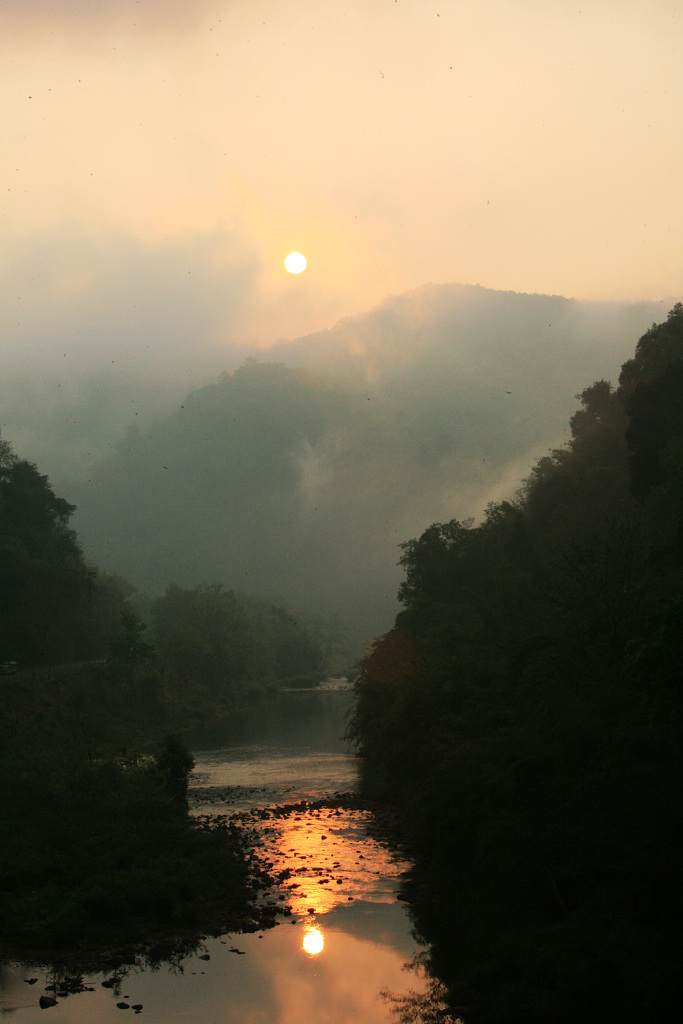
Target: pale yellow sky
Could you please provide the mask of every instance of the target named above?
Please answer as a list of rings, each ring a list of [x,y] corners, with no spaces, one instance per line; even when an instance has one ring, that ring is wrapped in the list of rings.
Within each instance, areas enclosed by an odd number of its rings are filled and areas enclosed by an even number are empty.
[[[0,57],[3,102],[0,108],[0,326],[8,349],[61,345],[68,337],[111,338],[129,336],[134,321],[140,332],[195,331],[193,342],[210,345],[296,335],[330,325],[340,316],[361,312],[387,295],[434,282],[478,283],[488,287],[601,299],[656,299],[683,294],[683,5],[667,0],[542,0],[271,0],[3,0]],[[309,268],[297,278],[286,275],[282,260],[292,248],[305,253]]]

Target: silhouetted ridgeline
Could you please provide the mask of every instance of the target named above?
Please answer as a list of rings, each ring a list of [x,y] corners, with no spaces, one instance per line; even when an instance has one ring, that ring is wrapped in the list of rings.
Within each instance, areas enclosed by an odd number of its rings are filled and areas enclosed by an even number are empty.
[[[538,460],[515,499],[489,505],[479,527],[459,522],[437,523],[403,546],[402,609],[392,630],[375,641],[364,658],[352,730],[362,756],[364,792],[397,807],[418,862],[413,885],[418,929],[434,943],[433,959],[466,1021],[600,1022],[671,1021],[680,1015],[681,827],[681,686],[683,647],[683,305],[639,339],[634,357],[624,364],[617,390],[601,380],[583,391],[567,444]]]
[[[396,614],[398,542],[421,531],[433,518],[461,516],[512,490],[542,450],[562,439],[579,381],[615,372],[629,353],[629,341],[666,310],[655,304],[596,304],[552,296],[518,294],[444,284],[393,297],[367,313],[341,321],[330,330],[274,346],[256,362],[225,348],[226,373],[178,401],[170,398],[162,416],[157,381],[148,405],[119,378],[119,403],[113,402],[113,380],[102,386],[106,399],[76,402],[76,383],[70,382],[72,428],[59,450],[79,451],[113,451],[85,471],[83,459],[68,470],[72,481],[62,492],[78,507],[75,521],[87,558],[148,592],[161,593],[171,582],[190,589],[206,580],[219,580],[234,591],[267,594],[278,603],[323,615],[342,614],[358,653],[373,634],[386,630]],[[122,437],[125,409],[137,425]],[[116,409],[118,431],[111,420],[99,420]],[[173,369],[160,365],[160,377]]]

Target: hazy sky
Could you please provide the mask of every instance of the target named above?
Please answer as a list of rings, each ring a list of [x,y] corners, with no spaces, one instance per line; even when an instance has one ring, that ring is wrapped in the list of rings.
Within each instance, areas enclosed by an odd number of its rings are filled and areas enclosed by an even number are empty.
[[[166,352],[191,361],[193,345],[216,350],[232,342],[292,336],[330,325],[340,316],[362,311],[386,296],[432,282],[478,283],[493,288],[601,299],[655,299],[683,294],[683,4],[660,0],[90,0],[0,0],[2,103],[0,107],[0,323],[5,351],[73,359],[148,350],[152,363]],[[300,278],[287,275],[282,260],[292,248],[304,252],[310,264]]]

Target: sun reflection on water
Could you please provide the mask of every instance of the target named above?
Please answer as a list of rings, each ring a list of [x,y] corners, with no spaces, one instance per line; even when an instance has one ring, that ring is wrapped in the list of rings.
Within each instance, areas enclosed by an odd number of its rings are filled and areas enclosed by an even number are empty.
[[[373,902],[393,902],[397,878],[407,865],[371,839],[367,835],[368,811],[319,808],[278,817],[276,827],[269,822],[262,834],[264,859],[275,862],[275,870],[287,870],[283,887],[293,914],[299,916],[327,914],[339,905],[369,898]]]
[[[303,948],[310,956],[316,956],[321,953],[324,947],[324,940],[323,935],[319,928],[315,927],[311,927],[306,929],[303,939]]]

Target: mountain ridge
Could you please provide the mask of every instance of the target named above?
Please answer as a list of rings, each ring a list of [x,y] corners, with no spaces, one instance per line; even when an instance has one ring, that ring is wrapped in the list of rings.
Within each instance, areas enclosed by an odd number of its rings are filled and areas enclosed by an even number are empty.
[[[68,485],[67,495],[78,507],[75,522],[88,556],[104,568],[130,579],[137,587],[157,592],[172,582],[187,586],[216,581],[239,590],[265,593],[287,605],[310,612],[339,615],[347,621],[357,644],[386,628],[396,610],[399,544],[420,533],[430,522],[479,514],[488,501],[511,495],[541,452],[561,443],[577,392],[603,377],[614,377],[639,336],[659,314],[659,304],[582,304],[579,300],[495,292],[476,286],[435,286],[441,301],[435,307],[431,285],[423,287],[416,302],[413,292],[319,333],[274,346],[186,396],[173,411],[144,430],[130,430],[106,461],[93,464],[87,479]]]

